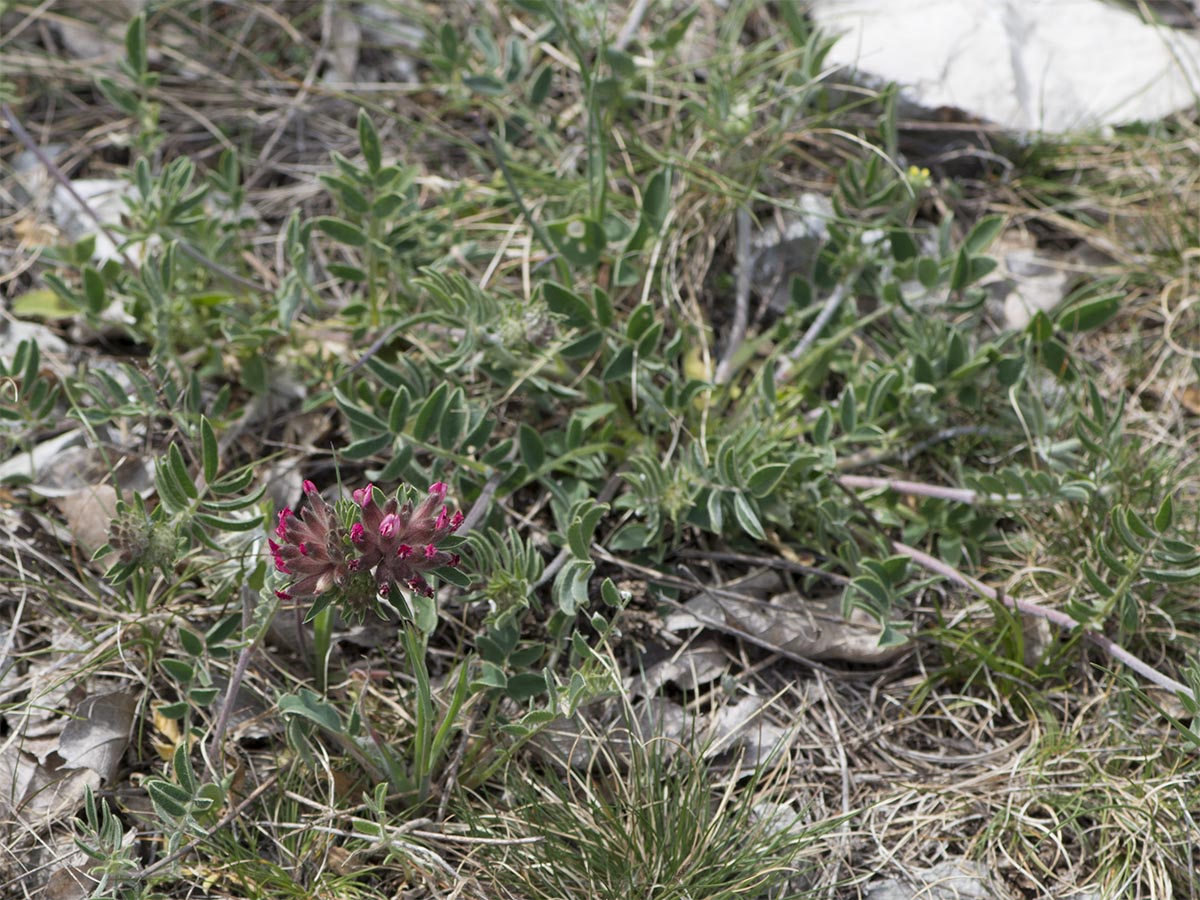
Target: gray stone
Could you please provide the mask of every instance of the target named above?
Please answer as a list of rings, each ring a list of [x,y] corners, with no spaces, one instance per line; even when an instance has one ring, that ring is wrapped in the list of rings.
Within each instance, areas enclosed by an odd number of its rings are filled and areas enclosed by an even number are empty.
[[[833,217],[832,205],[826,197],[813,193],[804,193],[797,199],[802,212],[789,215],[781,228],[769,222],[751,239],[753,257],[752,268],[752,284],[758,293],[769,298],[769,307],[776,315],[785,312],[789,305],[792,276],[811,277],[817,257],[827,238],[827,224]]]
[[[867,885],[864,894],[865,900],[1010,900],[1010,895],[995,884],[984,864],[964,860],[942,862],[928,869],[910,870],[905,877],[884,879]]]
[[[1195,85],[1200,84],[1200,42],[1193,36],[1159,24],[1145,24],[1133,11],[1097,0],[813,0],[812,15],[820,26],[842,36],[828,57],[829,64],[856,69],[867,83],[897,82],[905,100],[930,114],[945,108],[956,109],[1024,135],[1037,132],[1050,134],[1157,119],[1195,104]]]

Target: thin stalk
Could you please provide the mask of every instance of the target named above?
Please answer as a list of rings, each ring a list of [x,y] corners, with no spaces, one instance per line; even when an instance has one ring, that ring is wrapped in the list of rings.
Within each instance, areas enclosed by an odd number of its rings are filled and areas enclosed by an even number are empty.
[[[1085,626],[1065,612],[1041,606],[1035,602],[1012,597],[960,572],[947,564],[917,549],[896,541],[891,541],[893,549],[930,571],[940,574],[992,600],[1024,614],[1038,617],[1069,631],[1081,629],[1083,637],[1154,684],[1194,700],[1193,691],[1182,683],[1158,671],[1103,634]],[[979,501],[1008,501],[1024,498],[1011,496],[1002,497],[982,496],[968,490],[946,488],[913,482],[845,475],[836,477],[837,483],[847,490],[854,488],[884,488],[917,495],[936,497],[970,504]],[[1132,576],[1126,576],[1113,597],[1121,597],[1132,582]],[[1111,604],[1104,614],[1111,612]]]
[[[826,300],[820,312],[798,344],[782,359],[776,364],[775,379],[778,384],[784,382],[795,365],[811,348],[825,327],[837,312],[846,296],[852,289],[861,271],[856,269],[847,274]],[[857,329],[865,323],[861,321],[855,324]]]
[[[498,167],[513,199],[539,242],[543,245],[553,261],[561,283],[569,286],[572,282],[570,268],[566,261],[558,251],[555,244],[539,221],[532,215],[513,177],[500,141],[486,127],[483,133],[492,146]]]
[[[1065,612],[1044,607],[1034,602],[1009,596],[960,572],[947,564],[915,548],[893,540],[892,546],[897,552],[910,558],[919,565],[931,571],[944,576],[994,601],[998,601],[1010,608],[1024,614],[1039,617],[1070,631],[1082,628],[1082,637],[1100,648],[1109,656],[1123,663],[1149,681],[1159,686],[1195,701],[1193,691],[1182,683],[1158,671],[1101,633],[1086,627]]]
[[[587,145],[588,151],[587,170],[591,215],[598,221],[603,221],[606,210],[607,178],[607,144],[601,115],[597,112],[595,96],[595,81],[590,63],[595,51],[584,47],[570,21],[561,2],[547,3],[547,9],[556,26],[565,38],[576,60],[582,85],[587,119]]]
[[[836,476],[836,481],[845,488],[856,489],[883,489],[915,496],[922,496],[968,504],[983,502],[992,503],[1012,503],[1028,500],[1027,496],[1020,494],[994,495],[990,494],[982,495],[971,489],[951,488],[906,480],[852,475]]]
[[[727,382],[732,374],[735,358],[745,338],[749,322],[749,311],[752,282],[752,266],[750,240],[750,213],[744,208],[740,208],[736,213],[737,235],[736,241],[737,253],[737,266],[735,308],[734,320],[729,335],[726,350],[716,370],[714,379],[719,385]]]
[[[83,213],[92,220],[100,232],[111,241],[127,270],[135,275],[141,268],[134,262],[125,249],[123,242],[98,215],[91,205],[80,195],[70,180],[37,143],[23,126],[9,105],[0,103],[0,113],[23,146],[35,157],[57,184],[67,191]]]
[[[223,762],[224,738],[231,715],[236,703],[237,695],[259,641],[267,631],[278,607],[278,601],[273,599],[271,605],[258,628],[242,648],[228,682],[220,711],[214,724],[210,747],[210,758],[219,764]],[[254,624],[254,616],[257,606],[254,593],[243,586],[242,593],[243,606],[242,613],[242,622],[243,634],[250,632]],[[221,774],[218,770],[216,776],[219,781]]]

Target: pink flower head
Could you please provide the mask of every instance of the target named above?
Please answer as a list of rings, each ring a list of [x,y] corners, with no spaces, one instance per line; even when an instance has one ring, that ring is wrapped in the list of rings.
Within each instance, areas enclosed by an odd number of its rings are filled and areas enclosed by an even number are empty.
[[[381,506],[375,500],[373,484],[351,492],[358,519],[345,527],[322,497],[314,482],[305,480],[302,487],[309,503],[298,516],[288,507],[280,512],[274,534],[279,541],[268,540],[276,570],[292,580],[276,593],[282,598],[309,599],[336,589],[343,606],[361,613],[370,608],[376,596],[387,597],[395,585],[431,597],[433,592],[423,574],[440,568],[459,566],[459,555],[441,549],[438,543],[461,526],[464,519],[462,511],[450,511],[445,503],[448,486],[442,482],[432,483],[425,498],[416,506],[390,498]]]

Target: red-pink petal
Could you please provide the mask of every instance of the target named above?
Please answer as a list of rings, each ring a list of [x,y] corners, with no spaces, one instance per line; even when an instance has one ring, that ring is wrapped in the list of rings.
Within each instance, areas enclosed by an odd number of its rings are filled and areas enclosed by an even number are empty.
[[[294,514],[290,507],[285,507],[278,513],[278,523],[274,533],[283,541],[287,541],[287,522]]]

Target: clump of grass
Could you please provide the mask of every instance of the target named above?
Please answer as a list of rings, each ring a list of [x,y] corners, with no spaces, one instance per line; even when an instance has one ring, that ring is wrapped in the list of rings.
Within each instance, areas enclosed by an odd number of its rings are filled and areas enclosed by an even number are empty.
[[[978,838],[999,871],[1006,872],[1026,889],[1048,896],[1094,884],[1104,896],[1126,896],[1133,892],[1164,896],[1192,889],[1190,850],[1180,836],[1195,825],[1189,812],[1199,797],[1188,759],[1163,743],[1161,736],[1139,729],[1078,727],[1067,718],[1078,713],[1066,697],[1041,706],[1041,723],[1022,755],[1025,776],[1013,782],[993,805]]]
[[[747,772],[734,765],[716,766],[699,751],[662,738],[611,741],[591,733],[586,739],[598,748],[583,767],[573,768],[528,761],[508,768],[498,809],[488,813],[478,797],[463,810],[472,833],[493,838],[476,860],[508,894],[534,900],[584,895],[602,900],[684,900],[693,896],[725,900],[806,896],[835,821],[813,822],[798,808],[799,799],[788,785],[788,758]]]

